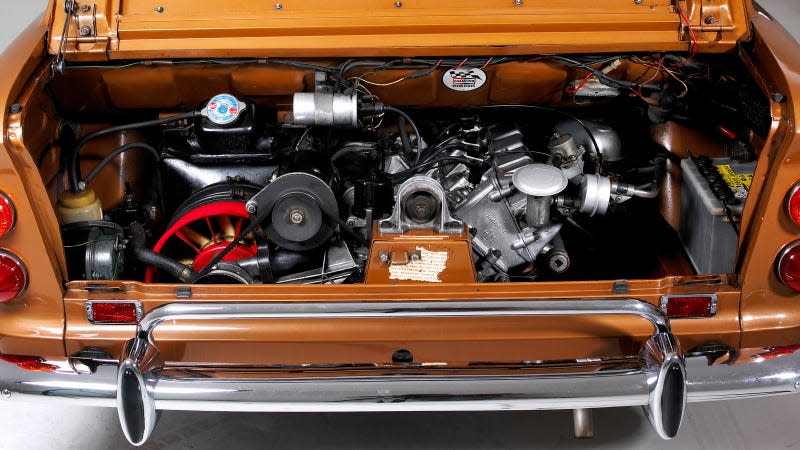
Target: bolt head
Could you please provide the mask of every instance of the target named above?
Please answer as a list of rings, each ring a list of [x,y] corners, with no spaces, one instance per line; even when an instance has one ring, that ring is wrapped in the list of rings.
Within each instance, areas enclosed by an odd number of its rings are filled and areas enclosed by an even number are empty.
[[[388,252],[380,252],[378,256],[379,261],[384,262],[388,262],[389,260],[389,256]]]
[[[11,391],[7,389],[2,389],[4,390],[0,391],[0,396],[1,394],[3,398],[10,398],[11,396]]]
[[[289,215],[290,222],[297,225],[302,224],[305,220],[305,214],[300,210],[292,210]]]
[[[794,387],[796,390],[800,390],[800,381],[796,381],[794,385]]]
[[[522,6],[523,2],[523,0],[514,0],[514,6],[518,7]]]
[[[771,95],[773,101],[777,103],[782,103],[786,100],[786,96],[782,93],[778,92],[776,92]]]
[[[395,7],[398,8],[402,8],[403,4],[401,1],[395,1],[394,4]]]
[[[17,114],[21,112],[22,111],[22,107],[20,104],[16,103],[10,106],[10,112],[13,114]]]
[[[642,3],[642,0],[634,0],[634,3],[637,4],[637,5]]]
[[[166,9],[162,6],[159,6],[155,8],[155,12],[159,13],[163,13],[165,10]]]
[[[246,206],[246,211],[250,214],[255,214],[257,210],[257,208],[255,204],[253,203],[247,203]]]
[[[91,7],[89,4],[85,4],[81,6],[81,11],[84,13],[86,13],[90,11]]]
[[[283,7],[284,6],[280,3],[275,3],[274,5],[274,9],[277,10],[281,10]]]
[[[92,31],[90,27],[88,26],[84,26],[80,28],[80,36],[87,36],[91,35]]]

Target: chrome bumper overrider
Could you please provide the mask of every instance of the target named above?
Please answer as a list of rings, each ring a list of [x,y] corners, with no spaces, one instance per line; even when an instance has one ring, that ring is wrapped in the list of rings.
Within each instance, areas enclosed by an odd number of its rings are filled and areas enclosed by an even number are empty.
[[[157,410],[256,411],[437,411],[574,409],[643,405],[655,430],[664,438],[672,438],[680,427],[686,402],[718,400],[799,392],[800,384],[800,347],[784,348],[777,351],[756,349],[717,353],[684,354],[662,313],[652,305],[635,299],[603,299],[591,300],[345,303],[261,303],[167,304],[152,311],[143,318],[136,336],[128,342],[121,361],[79,358],[42,358],[34,365],[19,363],[20,359],[0,356],[0,399],[66,401],[88,405],[117,407],[125,436],[136,446],[146,442],[155,427]],[[152,331],[163,321],[188,320],[315,318],[356,318],[500,316],[575,316],[580,315],[635,315],[652,323],[654,330],[636,358],[601,358],[557,364],[566,370],[558,372],[545,360],[501,372],[490,367],[444,374],[418,367],[411,373],[400,369],[360,375],[352,370],[338,376],[333,369],[317,374],[287,370],[277,376],[275,367],[257,377],[219,377],[192,370],[176,370],[176,366],[161,360]],[[628,361],[628,365],[608,362]],[[536,367],[549,369],[537,373]]]

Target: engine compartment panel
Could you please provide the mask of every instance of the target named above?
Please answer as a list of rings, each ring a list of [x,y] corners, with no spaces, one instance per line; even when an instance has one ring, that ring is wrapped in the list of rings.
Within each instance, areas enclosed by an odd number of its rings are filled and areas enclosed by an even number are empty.
[[[239,71],[190,61],[183,75],[217,73],[220,77],[181,86],[175,98],[153,96],[150,104],[128,104],[125,94],[110,96],[115,105],[87,96],[81,113],[73,112],[61,128],[62,141],[74,140],[73,152],[65,148],[68,189],[57,196],[71,280],[140,280],[148,283],[269,284],[560,281],[651,278],[696,273],[684,252],[673,211],[678,207],[673,193],[681,161],[712,156],[744,161],[754,156],[747,136],[763,132],[763,119],[751,107],[760,100],[753,86],[730,75],[719,63],[669,55],[538,57],[454,61],[432,60],[348,60],[332,66],[292,60],[281,68],[256,67],[248,61],[226,65],[260,73],[302,74],[302,82],[266,90],[238,88],[229,81],[242,76]],[[120,84],[116,80],[153,70],[177,74],[176,69],[133,64],[129,67],[77,68],[51,81],[58,91],[77,74],[103,77],[106,89]],[[658,126],[687,122],[714,144],[677,151],[659,138]],[[109,200],[95,178],[132,154],[144,153],[146,161],[130,172],[116,171],[125,190],[120,201]],[[96,109],[112,111],[114,126],[82,129]],[[724,211],[740,211],[745,198],[733,199],[717,186]],[[706,96],[718,101],[736,89],[743,93],[717,109],[707,107]],[[86,153],[103,155],[94,166],[80,156],[83,145]],[[79,105],[65,95],[56,100],[68,111]],[[127,109],[133,106],[159,109],[157,117]],[[235,91],[206,94],[221,81]],[[165,101],[183,112],[163,112]],[[734,106],[751,112],[746,116],[730,111]],[[706,122],[696,122],[697,114],[709,114]],[[434,86],[431,97],[420,86]],[[122,145],[109,148],[109,139]]]

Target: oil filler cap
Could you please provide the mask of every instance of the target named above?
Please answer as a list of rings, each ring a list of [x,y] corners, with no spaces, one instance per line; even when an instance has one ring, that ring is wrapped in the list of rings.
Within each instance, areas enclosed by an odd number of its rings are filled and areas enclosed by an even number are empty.
[[[207,105],[200,113],[216,125],[226,125],[235,122],[246,108],[247,105],[239,100],[231,94],[219,94],[212,98]]]
[[[529,164],[518,169],[514,172],[512,180],[514,187],[528,196],[543,197],[555,195],[561,192],[566,188],[568,181],[566,176],[561,169],[545,164]]]

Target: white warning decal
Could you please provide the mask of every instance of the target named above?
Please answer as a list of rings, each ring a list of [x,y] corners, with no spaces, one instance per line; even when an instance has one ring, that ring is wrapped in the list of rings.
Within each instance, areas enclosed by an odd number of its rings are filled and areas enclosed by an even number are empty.
[[[448,257],[448,251],[441,252],[429,251],[421,247],[416,247],[420,254],[419,260],[412,260],[405,264],[391,264],[389,268],[389,279],[394,280],[422,281],[440,283],[439,275],[445,268]]]
[[[443,78],[443,83],[450,89],[457,91],[470,91],[478,89],[485,84],[487,77],[486,73],[482,70],[478,68],[464,67],[459,67],[445,71]]]

